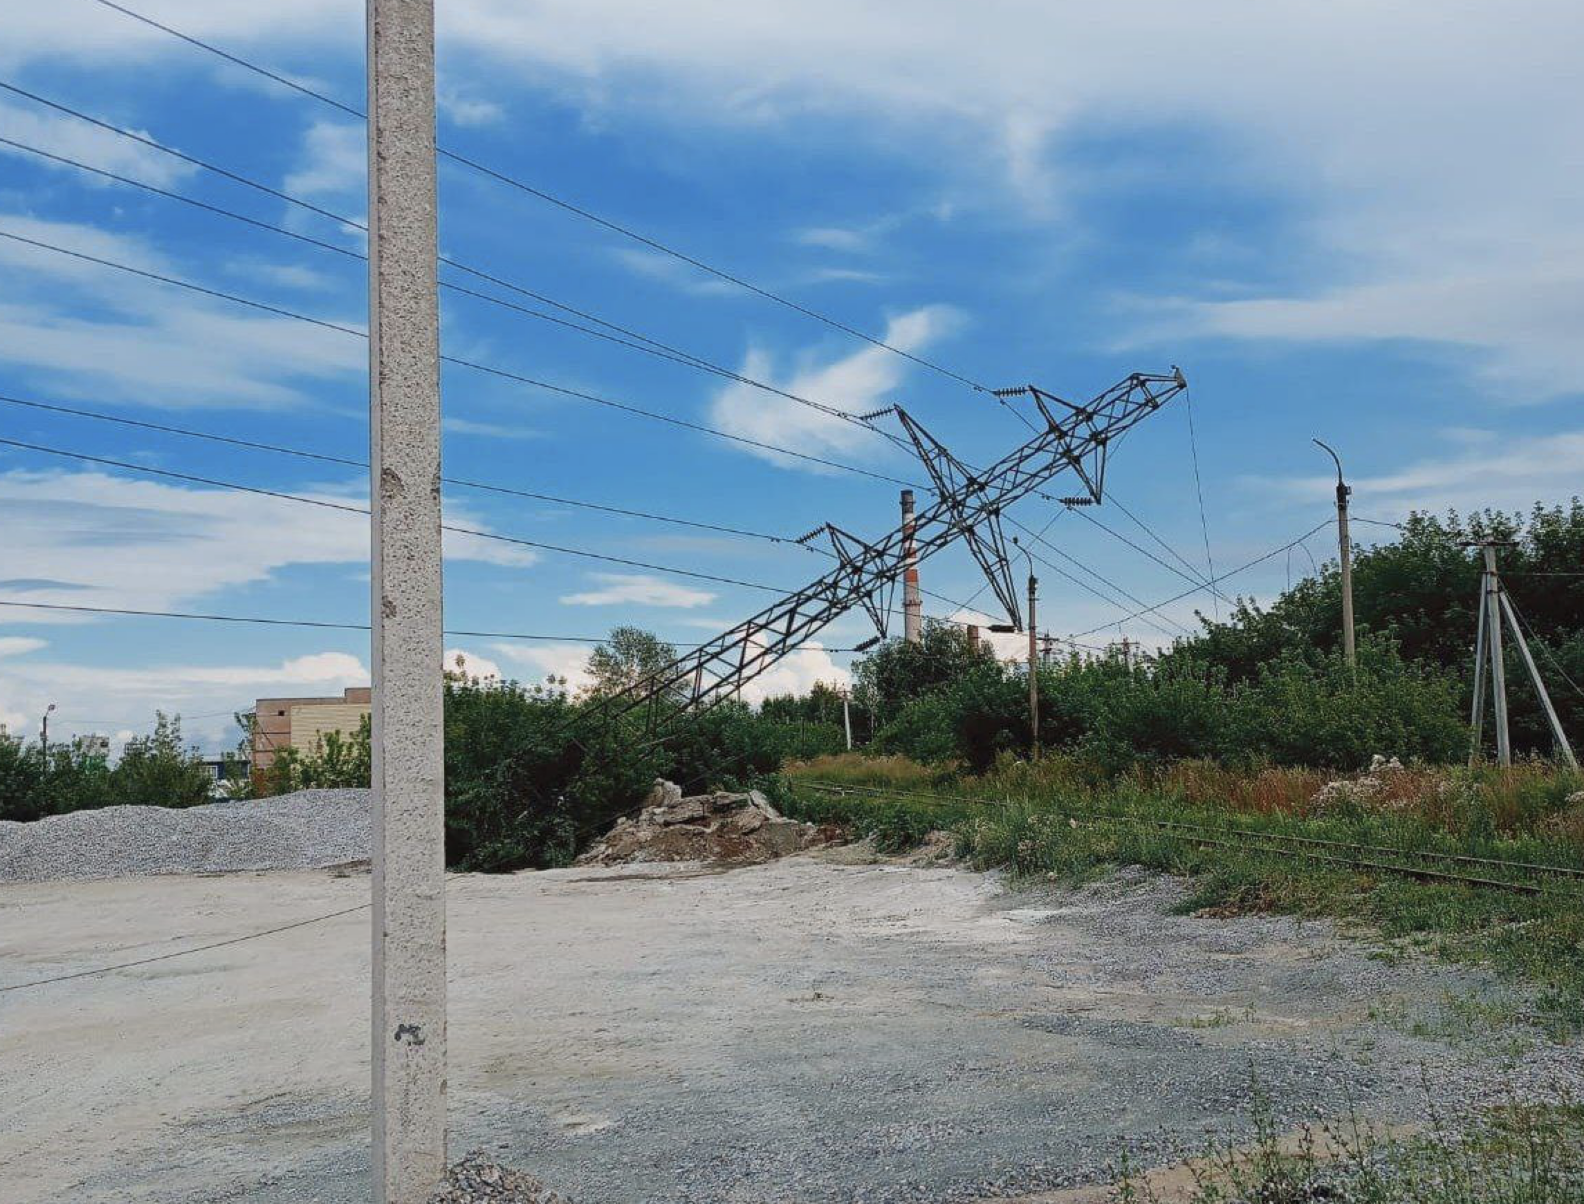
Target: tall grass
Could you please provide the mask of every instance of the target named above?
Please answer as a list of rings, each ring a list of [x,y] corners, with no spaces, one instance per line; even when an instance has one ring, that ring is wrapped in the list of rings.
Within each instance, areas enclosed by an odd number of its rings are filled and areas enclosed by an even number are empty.
[[[1139,1173],[1125,1161],[1111,1197],[1118,1204],[1251,1204],[1317,1204],[1321,1201],[1342,1201],[1348,1204],[1575,1204],[1584,1197],[1584,1110],[1563,1097],[1542,1104],[1510,1102],[1488,1110],[1455,1127],[1435,1116],[1427,1132],[1408,1137],[1377,1133],[1357,1120],[1304,1128],[1284,1138],[1263,1105],[1256,1103],[1253,1141],[1241,1142],[1212,1136],[1197,1156],[1183,1164],[1189,1182],[1179,1190],[1156,1191],[1164,1176]]]
[[[866,768],[843,758],[837,768],[846,783],[898,792],[889,796],[834,796],[798,787],[799,773],[789,776],[782,805],[801,818],[848,824],[887,848],[904,848],[934,827],[954,831],[960,854],[981,868],[1005,868],[1018,875],[1076,881],[1131,864],[1190,877],[1187,907],[1223,914],[1255,910],[1337,918],[1395,951],[1420,950],[1454,960],[1483,963],[1536,986],[1534,1020],[1560,1039],[1584,1031],[1584,883],[1495,867],[1429,862],[1393,853],[1323,850],[1270,838],[1292,837],[1584,869],[1584,845],[1556,828],[1576,813],[1577,776],[1535,766],[1496,769],[1393,769],[1347,781],[1359,788],[1330,793],[1320,776],[1292,770],[1256,770],[1239,777],[1214,766],[1188,762],[1156,775],[1129,775],[1098,785],[1074,762],[1002,763],[982,778],[940,784],[896,757]],[[1538,896],[1433,880],[1319,861],[1316,852],[1472,875],[1542,882]],[[805,778],[836,780],[825,768],[807,768]],[[996,800],[976,804],[959,796]]]

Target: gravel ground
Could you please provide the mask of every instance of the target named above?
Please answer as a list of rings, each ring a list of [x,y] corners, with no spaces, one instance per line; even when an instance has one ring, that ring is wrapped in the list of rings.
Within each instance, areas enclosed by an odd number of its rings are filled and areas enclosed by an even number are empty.
[[[1141,1167],[1168,1161],[1205,1131],[1246,1132],[1255,1083],[1279,1126],[1349,1114],[1411,1124],[1427,1113],[1564,1086],[1584,1098],[1584,1058],[1505,1019],[1522,1014],[1525,998],[1479,972],[1410,959],[1390,964],[1326,926],[1268,917],[1215,919],[1168,914],[1184,889],[1172,880],[1128,872],[1086,889],[1007,890],[998,879],[951,868],[849,864],[803,855],[723,874],[695,866],[591,868],[452,880],[449,887],[451,1145],[525,1171],[580,1204],[967,1204],[1102,1182],[1124,1148]],[[17,1204],[70,1199],[76,1204],[353,1204],[368,1198],[367,917],[360,914],[157,965],[0,996],[0,1176]],[[158,953],[332,911],[367,898],[367,879],[320,872],[18,884],[0,889],[0,985],[101,965],[129,946]]]
[[[146,875],[319,868],[369,860],[371,840],[370,793],[362,789],[305,790],[260,801],[229,801],[183,809],[137,806],[121,806],[76,812],[25,823],[0,821],[0,882],[30,882],[63,879],[113,878]]]

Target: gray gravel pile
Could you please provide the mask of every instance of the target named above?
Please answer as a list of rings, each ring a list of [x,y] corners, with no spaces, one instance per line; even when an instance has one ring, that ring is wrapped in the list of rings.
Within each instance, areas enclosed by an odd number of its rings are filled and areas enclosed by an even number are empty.
[[[265,800],[236,800],[183,809],[140,806],[121,806],[76,812],[25,823],[0,821],[0,882],[129,877],[144,875],[317,868],[369,860],[371,843],[370,791],[360,789],[306,790]]]
[[[481,1152],[475,1150],[451,1168],[444,1186],[431,1197],[430,1204],[572,1204],[567,1198],[549,1190],[535,1178],[489,1161]]]

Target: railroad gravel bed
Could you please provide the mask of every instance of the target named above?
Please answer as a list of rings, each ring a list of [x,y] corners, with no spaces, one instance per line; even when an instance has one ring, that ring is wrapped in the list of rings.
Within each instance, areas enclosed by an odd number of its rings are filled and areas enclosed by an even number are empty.
[[[362,789],[304,790],[264,800],[236,800],[180,809],[144,806],[121,806],[75,812],[25,823],[0,821],[0,883],[242,871],[308,869],[368,860],[371,846],[370,792]]]

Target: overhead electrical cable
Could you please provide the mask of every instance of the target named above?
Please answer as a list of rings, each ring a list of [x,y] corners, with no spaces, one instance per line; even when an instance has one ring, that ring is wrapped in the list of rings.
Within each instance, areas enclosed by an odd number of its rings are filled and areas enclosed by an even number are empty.
[[[1097,519],[1085,509],[1076,509],[1079,516],[1134,550],[1189,583],[1204,586],[1218,593],[1203,575],[1186,573]]]
[[[440,358],[445,363],[524,384],[540,389],[750,446],[874,479],[917,489],[929,489],[923,485],[883,473],[738,435],[713,427],[529,376],[506,369],[446,354]],[[147,270],[0,229],[0,237],[215,298],[360,338],[367,338],[365,331]]]
[[[561,197],[516,178],[500,170],[441,146],[436,150],[438,155],[601,227],[754,294],[983,393],[992,392],[989,388],[962,374],[717,267]],[[308,97],[364,122],[366,113],[317,90],[111,0],[95,0],[103,6]]]
[[[1131,521],[1160,547],[1171,556],[1198,581],[1202,582],[1206,580],[1203,571],[1174,547],[1163,539],[1155,530],[1141,519],[1115,496],[1114,492],[1108,489],[1105,498],[1105,502],[1117,508]]]
[[[1308,538],[1331,525],[1335,520],[1328,519],[1307,531],[1297,538],[1275,548],[1216,577],[1212,580],[1217,585],[1299,545]],[[1200,586],[1185,591],[1125,617],[1121,622],[1126,622],[1144,615],[1158,612],[1161,608],[1203,591],[1208,586]],[[1107,623],[1075,634],[1080,637],[1106,630],[1114,624]]]
[[[438,287],[539,320],[779,396],[855,426],[906,449],[908,445],[900,436],[882,429],[851,411],[806,397],[742,373],[454,259],[440,254],[437,262],[604,327],[604,331],[442,279]],[[366,236],[366,224],[203,159],[177,151],[164,144],[1,80],[1,88],[100,128],[326,218]],[[358,260],[367,260],[365,255],[193,198],[11,139],[0,139],[7,145],[107,178],[281,235],[312,246]]]
[[[0,439],[0,445],[38,453],[68,458],[210,487],[246,493],[360,515],[368,515],[369,508],[342,502],[143,465],[85,453],[9,439]],[[783,594],[790,592],[783,588],[721,575],[685,569],[512,536],[471,527],[442,523],[442,529],[456,534],[689,578]]]
[[[0,403],[239,447],[243,448],[366,470],[369,466],[367,461],[166,424],[0,394]],[[446,484],[532,500],[759,539],[774,543],[794,545],[796,540],[765,532],[547,494],[451,476],[442,476],[441,481]]]
[[[1205,553],[1217,621],[1220,617],[1219,606],[1220,595],[1214,591],[1213,583],[1216,576],[1208,529],[1193,416],[1191,390],[1185,389],[1185,403],[1195,487],[1202,530]]]
[[[1124,588],[1042,536],[1037,535],[1032,529],[1011,515],[1005,515],[1006,519],[1043,546],[1060,556],[1110,589],[1138,606],[1148,606],[1145,602],[1132,594]],[[1180,624],[1174,624],[1182,630],[1176,633],[1168,631],[1146,618],[1148,623],[1169,638],[1175,638],[1179,634],[1187,634],[1187,629]],[[1084,585],[1091,593],[1126,612],[1127,606],[1117,602],[1115,598],[1108,598],[1091,587]],[[1054,571],[1067,575],[1059,567],[1029,551]],[[1068,577],[1079,585],[1084,584]],[[1167,618],[1166,622],[1175,622]]]
[[[83,418],[259,451],[366,470],[369,464],[362,460],[166,424],[0,394],[0,403],[51,413]],[[812,544],[798,544],[796,540],[765,532],[546,494],[444,475],[441,482],[490,492],[671,524],[708,530],[790,546],[797,546],[813,553],[833,557],[835,553]],[[943,602],[966,609],[969,605],[932,591],[922,591]]]

